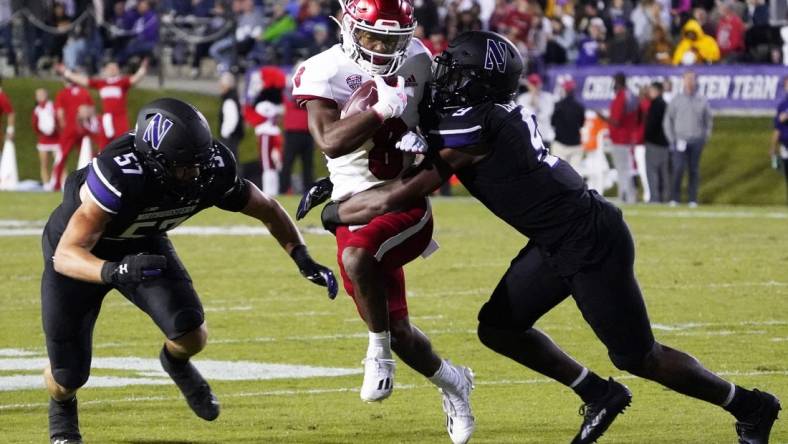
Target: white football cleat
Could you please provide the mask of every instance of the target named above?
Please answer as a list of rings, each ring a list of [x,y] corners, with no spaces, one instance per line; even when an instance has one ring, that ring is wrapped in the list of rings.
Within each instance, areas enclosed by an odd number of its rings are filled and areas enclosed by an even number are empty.
[[[364,378],[360,392],[360,396],[363,401],[370,402],[376,402],[384,400],[390,396],[394,387],[394,374],[396,365],[394,359],[374,358],[368,357],[363,360],[364,368]]]
[[[475,428],[475,419],[472,413],[470,402],[470,393],[473,388],[474,374],[470,368],[459,366],[453,368],[461,374],[461,382],[454,393],[450,393],[446,390],[441,389],[443,400],[443,409],[446,414],[446,427],[453,444],[464,444],[469,441]]]

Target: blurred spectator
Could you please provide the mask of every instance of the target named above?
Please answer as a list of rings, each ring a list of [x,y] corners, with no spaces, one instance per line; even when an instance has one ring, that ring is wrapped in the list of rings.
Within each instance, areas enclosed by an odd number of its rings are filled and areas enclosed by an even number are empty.
[[[5,140],[13,140],[15,135],[15,114],[14,109],[8,97],[2,88],[2,78],[0,78],[0,119],[4,114],[6,117]]]
[[[59,3],[55,3],[52,9],[51,15],[46,22],[48,26],[56,28],[61,33],[53,34],[47,34],[45,46],[47,49],[46,55],[52,59],[58,62],[62,60],[63,50],[68,38],[68,30],[71,25],[71,20],[66,14],[64,6]]]
[[[569,163],[574,169],[578,170],[583,158],[583,150],[581,144],[581,130],[585,123],[585,107],[574,98],[575,82],[570,79],[562,82],[561,87],[564,92],[564,97],[555,104],[554,111],[551,118],[551,123],[555,133],[555,140],[550,149],[552,153]]]
[[[675,206],[681,199],[681,188],[685,167],[689,169],[689,207],[697,207],[699,182],[699,168],[702,151],[705,144],[710,139],[712,128],[712,115],[707,99],[697,93],[696,79],[695,72],[688,71],[683,74],[683,91],[674,97],[672,101],[668,104],[663,123],[664,132],[673,149],[671,156],[671,161],[673,172],[670,203]]]
[[[159,20],[157,15],[151,8],[149,0],[138,0],[136,11],[136,16],[132,30],[135,35],[116,56],[116,60],[121,66],[125,66],[126,62],[132,57],[150,57],[153,53],[155,47],[159,40]]]
[[[724,62],[737,62],[743,54],[745,49],[744,44],[744,36],[745,30],[744,23],[738,15],[730,1],[724,1],[720,7],[721,16],[717,25],[716,40],[720,49],[721,55]]]
[[[96,89],[102,102],[101,128],[102,127],[104,143],[108,143],[120,135],[129,131],[129,124],[127,98],[129,89],[141,81],[147,73],[148,60],[144,58],[136,72],[130,76],[121,75],[121,71],[117,62],[110,61],[105,64],[103,70],[103,76],[90,78],[83,74],[73,72],[67,69],[61,73],[66,80],[83,87]],[[99,149],[104,149],[102,144]]]
[[[56,162],[53,170],[52,181],[52,189],[58,192],[61,188],[63,172],[68,160],[68,156],[74,148],[88,133],[83,125],[84,111],[80,116],[80,108],[84,106],[93,107],[94,103],[87,89],[66,80],[65,86],[57,95],[55,99],[55,105],[58,127],[58,131],[60,135],[60,154],[56,158]]]
[[[596,17],[590,21],[588,28],[588,35],[581,38],[578,43],[578,51],[577,66],[585,66],[596,65],[607,58],[607,45],[605,41],[606,29],[603,19]]]
[[[610,19],[612,21],[619,19],[626,21],[629,20],[633,10],[631,2],[628,0],[613,0],[608,2],[608,7],[607,12]]]
[[[698,23],[703,31],[707,35],[712,36],[716,35],[716,30],[713,23],[710,22],[707,10],[701,7],[697,7],[692,9],[692,16]]]
[[[627,28],[625,19],[621,18],[617,18],[613,20],[613,36],[608,45],[608,51],[609,63],[614,64],[631,64],[638,63],[640,58],[638,43],[633,36],[631,36]]]
[[[301,190],[307,190],[313,183],[313,173],[314,143],[308,128],[308,115],[306,109],[299,107],[290,94],[290,87],[288,90],[284,102],[284,117],[283,121],[284,135],[284,157],[280,174],[280,190],[282,194],[297,190],[291,190],[292,167],[296,160],[300,158],[301,166]]]
[[[13,25],[11,18],[12,12],[10,0],[0,0],[0,43],[5,51],[7,63],[17,69],[16,52],[13,43],[12,27]]]
[[[613,161],[618,177],[618,198],[625,203],[635,203],[636,199],[635,189],[632,178],[633,174],[633,146],[636,141],[639,117],[639,99],[627,89],[625,73],[620,72],[614,75],[615,96],[610,105],[609,127],[611,140],[613,144],[612,153]]]
[[[244,118],[248,125],[252,127],[257,138],[262,172],[262,191],[271,196],[275,196],[280,192],[279,183],[279,172],[282,166],[282,139],[280,127],[280,122],[283,111],[283,92],[285,87],[286,79],[284,72],[278,66],[264,66],[251,75],[254,77],[250,80],[250,95],[253,101],[244,105],[243,110]]]
[[[414,14],[417,22],[422,28],[423,26],[424,35],[429,36],[434,32],[438,31],[440,23],[439,22],[438,9],[434,0],[414,0]]]
[[[662,97],[663,87],[661,82],[654,82],[648,87],[648,92],[651,103],[645,118],[644,140],[646,149],[646,165],[650,198],[650,203],[660,203],[667,202],[670,189],[669,162],[669,144],[663,129],[663,122],[667,104]]]
[[[529,67],[539,72],[543,71],[542,66],[547,48],[548,41],[552,33],[551,22],[544,17],[541,7],[537,6],[532,7],[533,14],[531,20],[531,25],[526,42]]]
[[[284,6],[280,3],[275,3],[272,7],[272,16],[268,25],[260,36],[261,41],[265,44],[270,45],[274,45],[278,43],[281,38],[289,33],[294,31],[297,27],[296,21],[292,16],[288,14]]]
[[[266,21],[255,6],[252,0],[233,0],[232,11],[234,15],[238,15],[237,23],[234,33],[215,42],[209,49],[210,56],[218,62],[217,71],[223,72],[237,66],[239,56],[243,56],[254,48],[256,40],[261,36]]]
[[[241,117],[241,107],[238,94],[235,76],[231,73],[225,72],[220,75],[219,83],[221,94],[220,98],[221,102],[221,106],[219,110],[219,116],[220,141],[230,149],[234,156],[236,161],[240,164],[238,148],[241,141],[244,135],[244,126]]]
[[[108,46],[112,51],[113,56],[119,54],[125,47],[134,34],[133,29],[134,23],[136,19],[136,10],[133,8],[126,9],[124,0],[120,0],[113,3],[111,15],[110,28],[105,37]]]
[[[764,0],[746,0],[745,18],[745,22],[747,22],[748,27],[768,26],[769,22],[769,13],[768,6]]]
[[[679,42],[673,54],[673,65],[688,65],[714,63],[720,60],[720,52],[715,39],[705,34],[696,20],[690,19],[686,23],[682,29],[682,38]]]
[[[544,142],[549,146],[552,142],[555,136],[551,122],[552,117],[555,105],[555,100],[552,94],[542,89],[544,83],[538,74],[530,74],[526,80],[527,92],[518,96],[515,102],[523,108],[523,113],[527,116],[533,114],[536,119],[536,124]]]
[[[445,36],[441,33],[437,32],[430,35],[428,40],[427,39],[421,41],[434,57],[439,54],[445,50],[448,46],[448,41],[446,41]]]
[[[554,18],[551,20],[552,34],[551,38],[548,42],[548,47],[546,52],[545,61],[548,64],[564,64],[568,62],[572,63],[576,61],[577,57],[577,52],[575,46],[576,35],[572,26],[568,26],[559,18]]]
[[[660,26],[653,27],[653,38],[645,47],[643,53],[643,62],[647,64],[664,64],[668,65],[672,64],[671,54],[672,44],[669,38],[668,34],[664,28]]]
[[[40,166],[40,174],[41,182],[45,190],[50,190],[52,186],[50,182],[53,158],[59,155],[60,148],[56,120],[54,104],[49,100],[47,90],[40,88],[35,91],[36,104],[32,114],[32,127],[37,137],[37,148]]]
[[[502,15],[491,18],[491,28],[494,22],[494,30],[504,35],[508,35],[515,44],[518,42],[525,42],[527,38],[531,23],[531,17],[530,6],[527,0],[515,0],[512,4],[504,8]]]
[[[277,44],[277,46],[281,52],[281,58],[280,63],[287,65],[292,65],[294,58],[294,50],[309,48],[314,40],[314,32],[317,27],[327,30],[329,24],[329,20],[323,13],[320,2],[316,0],[308,0],[303,7],[301,17],[297,29],[293,32],[283,35]]]
[[[781,159],[782,167],[786,182],[786,190],[788,193],[788,76],[783,81],[784,92],[785,94],[781,102],[778,104],[774,120],[774,130],[771,143],[770,151],[773,161],[773,166],[776,168],[780,167],[776,163],[778,157]]]

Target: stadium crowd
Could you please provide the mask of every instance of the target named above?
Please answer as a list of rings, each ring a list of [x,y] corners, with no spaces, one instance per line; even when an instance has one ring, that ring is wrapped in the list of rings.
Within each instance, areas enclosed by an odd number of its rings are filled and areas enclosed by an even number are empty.
[[[174,64],[192,64],[192,74],[197,77],[201,60],[209,56],[218,62],[220,72],[261,64],[291,65],[296,61],[322,51],[337,41],[337,29],[329,18],[341,12],[337,0],[49,0],[29,2],[2,0],[0,4],[0,40],[8,63],[17,67],[18,63],[33,72],[61,61],[72,69],[83,65],[89,73],[96,73],[102,60],[112,58],[124,66],[132,58],[160,54],[157,50],[166,47]],[[770,25],[769,4],[761,0],[414,0],[415,15],[419,24],[416,34],[434,54],[440,52],[457,33],[486,28],[507,36],[529,60],[528,72],[541,72],[546,65],[649,64],[782,63],[780,28]]]

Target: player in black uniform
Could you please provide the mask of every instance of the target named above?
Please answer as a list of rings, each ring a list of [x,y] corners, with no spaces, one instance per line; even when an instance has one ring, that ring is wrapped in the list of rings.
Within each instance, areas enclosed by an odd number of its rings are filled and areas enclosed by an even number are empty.
[[[680,393],[722,406],[737,418],[736,428],[741,444],[766,443],[780,406],[777,398],[768,393],[743,389],[716,376],[687,354],[654,341],[646,309],[633,269],[634,243],[620,210],[586,187],[582,178],[565,162],[551,155],[542,143],[534,116],[525,114],[511,101],[524,65],[514,45],[495,33],[469,32],[458,37],[435,59],[432,112],[422,123],[434,159],[412,174],[394,183],[364,192],[338,205],[334,203],[323,208],[324,224],[362,224],[376,215],[392,211],[435,190],[454,173],[473,196],[504,221],[530,239],[515,259],[479,313],[478,337],[487,347],[572,388],[584,402],[584,420],[572,443],[594,443],[631,401],[631,391],[612,378],[606,381],[568,356],[546,335],[532,326],[539,318],[571,294],[588,324],[608,349],[611,361],[619,368],[660,383]],[[322,183],[318,184],[306,207],[319,200]]]
[[[80,443],[75,392],[88,380],[91,362],[92,332],[104,297],[113,287],[150,316],[167,338],[159,354],[162,365],[182,392],[191,408],[199,417],[211,421],[219,415],[219,405],[209,386],[188,359],[204,348],[207,338],[203,309],[190,277],[165,233],[203,209],[215,206],[228,211],[241,212],[261,221],[295,262],[303,276],[318,285],[327,286],[331,299],[337,294],[337,284],[332,271],[312,260],[296,227],[281,206],[249,182],[238,177],[234,158],[228,149],[213,138],[205,117],[191,105],[175,99],[163,98],[150,103],[140,109],[135,131],[115,139],[88,167],[77,171],[68,178],[62,203],[50,216],[43,235],[44,270],[42,278],[42,316],[50,365],[45,371],[45,379],[50,396],[49,419],[50,438],[53,443]]]

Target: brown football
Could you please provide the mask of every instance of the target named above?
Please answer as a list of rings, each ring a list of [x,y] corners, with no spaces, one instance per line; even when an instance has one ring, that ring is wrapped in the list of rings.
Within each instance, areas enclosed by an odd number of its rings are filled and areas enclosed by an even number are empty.
[[[368,80],[360,85],[353,93],[343,107],[341,114],[342,118],[351,116],[366,110],[376,103],[377,103],[378,98],[376,85],[374,80]]]

